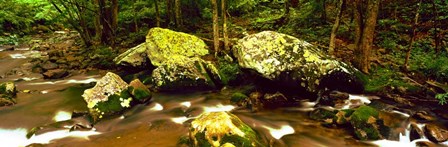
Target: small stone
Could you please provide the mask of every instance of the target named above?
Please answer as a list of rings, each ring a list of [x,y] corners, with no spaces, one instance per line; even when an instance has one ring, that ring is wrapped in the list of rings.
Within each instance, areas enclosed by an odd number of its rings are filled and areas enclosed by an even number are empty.
[[[30,93],[32,91],[28,90],[23,90],[24,93]]]

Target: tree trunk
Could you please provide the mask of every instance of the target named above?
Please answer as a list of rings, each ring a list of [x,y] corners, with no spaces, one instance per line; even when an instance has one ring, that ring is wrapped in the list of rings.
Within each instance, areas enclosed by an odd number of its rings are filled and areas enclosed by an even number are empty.
[[[218,17],[219,17],[218,14],[218,7],[217,0],[211,0],[212,4],[213,14],[213,32],[214,44],[215,54],[215,58],[218,54],[219,50],[219,31],[218,24],[219,26]]]
[[[160,21],[160,15],[158,3],[158,0],[154,0],[155,7],[156,13],[156,26],[159,27],[160,27],[160,23],[161,19]]]
[[[176,27],[179,28],[182,26],[182,21],[181,6],[181,1],[179,0],[175,0],[175,19]]]
[[[173,7],[173,0],[166,0],[167,5],[166,12],[167,17],[168,21],[168,24],[169,26],[174,23]]]
[[[227,28],[227,15],[226,11],[227,13],[226,4],[226,0],[221,0],[221,6],[223,21],[223,31],[224,43],[224,47],[225,51],[230,51],[229,44]]]
[[[331,32],[330,38],[329,49],[328,51],[330,55],[334,55],[334,51],[335,45],[336,34],[338,30],[340,25],[340,21],[342,14],[342,8],[344,4],[344,0],[339,0],[339,2],[337,8],[337,14],[336,19]]]
[[[439,18],[438,13],[437,7],[435,1],[436,0],[432,0],[433,10],[434,21],[433,26],[434,32],[435,48],[437,54],[440,50],[439,48],[441,41],[441,37],[439,33],[438,32],[438,23],[439,25],[438,16]]]
[[[406,54],[405,61],[403,66],[406,71],[408,68],[409,60],[412,49],[412,46],[415,40],[416,30],[417,24],[418,26],[419,13],[421,6],[421,4],[422,0],[420,0],[418,4],[417,3],[417,8],[415,12],[414,22],[412,28],[411,37]]]
[[[355,43],[356,46],[355,51],[355,66],[363,72],[369,74],[370,64],[371,48],[373,45],[373,38],[374,38],[376,22],[378,14],[379,4],[379,0],[368,0],[366,9],[363,6],[363,0],[352,0],[351,2],[353,9],[353,13],[355,24],[355,32],[356,36]]]
[[[119,9],[118,4],[118,0],[112,0],[112,13],[111,20],[112,24],[111,25],[111,29],[110,44],[111,45],[114,50],[115,48],[115,44],[116,36],[118,29],[118,15]]]
[[[100,20],[101,18],[101,14],[99,8],[100,10],[99,5],[99,0],[94,0],[94,4],[95,8],[94,10],[96,14],[95,17],[95,23],[94,21],[95,29],[95,38],[98,39],[102,38],[101,35],[102,29]]]

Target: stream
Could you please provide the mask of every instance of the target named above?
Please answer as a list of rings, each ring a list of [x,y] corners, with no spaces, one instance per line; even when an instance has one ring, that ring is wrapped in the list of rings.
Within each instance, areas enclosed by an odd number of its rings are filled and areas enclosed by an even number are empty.
[[[26,146],[32,144],[43,144],[47,146],[170,146],[176,146],[180,137],[188,135],[189,124],[195,117],[204,112],[221,111],[230,111],[262,135],[262,138],[268,141],[271,146],[386,146],[415,146],[415,143],[409,141],[409,131],[404,131],[402,141],[390,141],[384,140],[369,142],[364,142],[354,139],[351,132],[341,129],[324,127],[317,121],[309,119],[308,112],[313,110],[314,102],[303,101],[301,107],[280,108],[272,110],[262,110],[254,113],[246,109],[239,109],[229,103],[229,97],[238,87],[225,89],[217,92],[203,92],[179,94],[161,93],[154,93],[150,103],[137,105],[119,116],[102,120],[90,130],[69,131],[69,128],[50,131],[35,135],[28,139],[26,137],[27,131],[34,127],[70,119],[73,111],[87,111],[86,104],[81,96],[88,84],[102,78],[99,74],[95,72],[76,74],[64,79],[54,80],[44,80],[40,74],[30,73],[11,72],[18,68],[25,68],[36,52],[24,50],[0,51],[0,75],[7,75],[0,78],[0,82],[15,81],[18,92],[16,100],[17,104],[13,106],[0,107],[0,146]],[[398,112],[397,115],[407,116]]]

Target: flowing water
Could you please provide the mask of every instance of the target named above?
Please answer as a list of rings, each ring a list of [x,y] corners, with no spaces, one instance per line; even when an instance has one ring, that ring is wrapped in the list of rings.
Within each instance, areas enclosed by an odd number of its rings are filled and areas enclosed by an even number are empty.
[[[349,132],[342,129],[328,128],[321,126],[319,122],[309,119],[306,113],[312,109],[314,103],[304,101],[301,107],[274,109],[276,110],[263,110],[255,113],[244,109],[239,109],[229,104],[229,97],[237,88],[224,90],[217,92],[205,92],[178,94],[160,93],[154,93],[151,103],[138,105],[119,116],[103,120],[94,126],[91,130],[69,131],[69,126],[37,134],[27,139],[26,134],[31,128],[70,119],[73,111],[87,111],[86,105],[81,96],[86,87],[86,83],[94,82],[102,76],[95,74],[79,74],[60,80],[45,80],[38,74],[7,74],[15,68],[20,68],[29,61],[29,51],[2,51],[0,55],[0,75],[9,75],[0,79],[0,82],[15,81],[19,92],[17,96],[17,104],[13,106],[0,107],[0,146],[24,146],[35,143],[40,143],[49,146],[160,146],[177,146],[179,138],[188,135],[188,128],[190,121],[203,112],[220,111],[230,111],[261,134],[262,138],[274,146],[372,146],[373,144],[355,140]]]

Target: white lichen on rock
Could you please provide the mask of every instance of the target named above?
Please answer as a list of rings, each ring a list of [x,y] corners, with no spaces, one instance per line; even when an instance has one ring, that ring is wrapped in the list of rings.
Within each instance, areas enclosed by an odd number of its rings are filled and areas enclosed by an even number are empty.
[[[349,66],[342,62],[333,59],[320,50],[316,47],[305,41],[296,38],[292,36],[271,31],[264,31],[259,33],[247,36],[239,40],[235,46],[233,51],[238,60],[241,67],[255,70],[263,77],[274,81],[287,79],[291,81],[297,80],[297,86],[307,87],[305,88],[311,92],[315,92],[320,82],[321,78],[336,71],[352,75],[356,69],[352,68],[348,69]],[[279,77],[282,75],[291,75],[291,77]]]
[[[98,102],[102,102],[107,101],[109,96],[116,94],[118,94],[124,90],[128,89],[128,84],[124,81],[117,75],[111,72],[108,72],[105,76],[98,80],[96,85],[93,88],[85,90],[83,95],[82,96],[87,103],[87,107],[90,109],[94,107]]]

